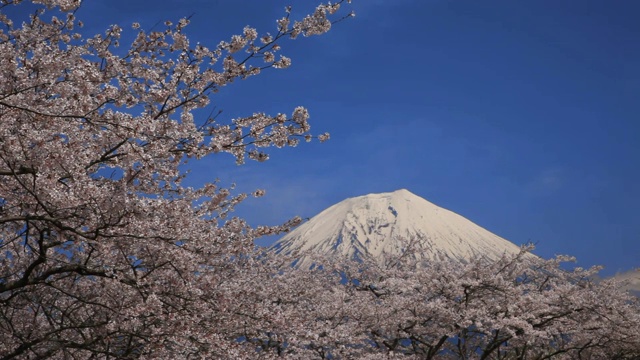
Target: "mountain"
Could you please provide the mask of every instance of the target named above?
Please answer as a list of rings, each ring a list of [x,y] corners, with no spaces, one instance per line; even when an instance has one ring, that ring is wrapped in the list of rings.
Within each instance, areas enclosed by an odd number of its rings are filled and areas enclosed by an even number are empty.
[[[623,282],[623,288],[632,292],[636,294],[640,295],[640,268],[626,272],[617,274],[613,277],[617,280]]]
[[[273,245],[277,252],[288,253],[295,251],[306,251],[330,254],[357,259],[368,257],[380,259],[384,253],[395,255],[401,253],[407,244],[399,239],[414,240],[412,255],[427,260],[448,258],[461,261],[476,257],[495,259],[506,253],[512,254],[520,251],[520,247],[494,234],[453,212],[438,206],[402,188],[391,193],[371,194],[347,199],[328,208],[312,218],[278,241]],[[298,264],[309,264],[307,257],[303,256]]]

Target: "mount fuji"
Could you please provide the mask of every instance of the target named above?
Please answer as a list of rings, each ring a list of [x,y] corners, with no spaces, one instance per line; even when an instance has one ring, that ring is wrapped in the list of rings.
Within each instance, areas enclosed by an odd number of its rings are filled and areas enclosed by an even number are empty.
[[[463,261],[478,257],[494,260],[506,254],[514,254],[520,252],[520,247],[494,234],[453,212],[438,206],[404,189],[388,193],[372,194],[346,199],[326,209],[276,242],[272,248],[279,253],[302,253],[298,265],[310,265],[310,260],[303,254],[307,252],[357,259],[371,258],[382,259],[384,254],[393,255],[401,254],[407,245],[407,241],[412,242],[412,256],[424,260],[447,259]]]
[[[640,268],[633,270],[623,273],[617,274],[613,277],[618,281],[623,282],[623,288],[630,291],[636,295],[640,295]]]

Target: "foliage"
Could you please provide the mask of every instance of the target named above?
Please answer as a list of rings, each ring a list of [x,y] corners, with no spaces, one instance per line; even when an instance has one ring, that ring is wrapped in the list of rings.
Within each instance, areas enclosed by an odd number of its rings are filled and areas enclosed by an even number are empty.
[[[238,313],[251,314],[250,329],[254,332],[247,335],[260,349],[291,358],[331,358],[477,359],[637,359],[640,355],[640,299],[624,291],[615,280],[596,282],[592,279],[600,268],[564,270],[561,264],[574,259],[562,256],[545,261],[528,253],[531,248],[524,248],[520,254],[502,257],[498,262],[477,258],[463,264],[453,260],[421,262],[410,256],[396,257],[381,265],[379,261],[368,259],[361,263],[340,261],[316,255],[315,261],[325,266],[308,270],[291,268],[281,271],[276,281],[264,278],[265,285],[257,287],[250,295],[251,301],[236,305],[245,308]]]
[[[357,298],[366,303],[357,307],[356,316],[376,350],[414,355],[418,358],[487,359],[597,359],[632,358],[640,354],[640,335],[637,325],[640,320],[640,304],[636,298],[621,290],[615,281],[595,283],[592,279],[600,268],[563,270],[560,263],[574,259],[566,257],[544,260],[527,255],[525,248],[518,256],[505,256],[498,261],[491,262],[475,259],[466,264],[447,261],[419,264],[409,259],[402,259],[391,267],[376,268],[355,274],[360,279],[356,289],[365,292]]]
[[[144,31],[136,22],[132,26],[137,35],[129,47],[120,49],[121,27],[113,24],[105,33],[86,38],[78,28],[83,25],[74,15],[80,0],[32,0],[42,7],[23,24],[17,24],[0,12],[0,221],[0,353],[5,357],[145,357],[230,356],[240,345],[226,329],[225,285],[233,279],[244,278],[252,268],[239,258],[253,254],[255,237],[282,232],[300,220],[294,219],[283,226],[251,228],[241,219],[227,216],[247,195],[230,196],[230,191],[211,182],[197,189],[183,186],[185,162],[227,152],[242,164],[246,158],[262,161],[268,158],[261,148],[295,146],[302,139],[311,140],[307,109],[297,106],[291,116],[260,113],[226,122],[215,118],[194,120],[194,111],[208,106],[212,95],[236,80],[252,77],[269,68],[286,68],[292,62],[280,53],[279,40],[326,33],[343,2],[318,6],[315,12],[299,21],[290,20],[290,8],[277,23],[277,33],[261,36],[251,27],[212,48],[190,43],[184,32],[188,18],[157,31]],[[18,0],[0,0],[0,9],[20,4]]]

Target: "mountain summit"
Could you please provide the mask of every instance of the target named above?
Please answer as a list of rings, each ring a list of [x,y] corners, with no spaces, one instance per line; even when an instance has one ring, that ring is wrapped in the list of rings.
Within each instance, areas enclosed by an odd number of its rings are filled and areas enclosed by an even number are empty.
[[[273,247],[279,252],[308,251],[359,259],[370,257],[380,259],[384,253],[395,255],[401,253],[406,245],[401,239],[413,241],[413,256],[428,260],[448,258],[461,261],[476,257],[496,259],[506,253],[516,253],[520,251],[520,247],[490,232],[457,214],[434,204],[404,189],[388,193],[372,194],[347,199],[326,209],[278,241]],[[308,263],[303,255],[301,264]]]

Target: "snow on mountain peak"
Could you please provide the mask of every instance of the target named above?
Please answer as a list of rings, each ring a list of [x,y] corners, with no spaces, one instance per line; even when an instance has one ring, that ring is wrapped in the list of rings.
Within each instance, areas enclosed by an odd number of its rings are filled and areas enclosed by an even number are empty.
[[[520,251],[520,247],[490,232],[459,215],[438,206],[404,189],[400,189],[393,192],[367,195],[346,199],[326,209],[278,241],[273,247],[279,252],[288,253],[295,251],[309,251],[354,258],[374,257],[381,258],[383,254],[400,254],[405,244],[398,239],[416,240],[416,250],[413,255],[418,258],[431,259],[443,259],[448,258],[463,261],[473,257],[498,258],[506,253],[516,253]],[[304,255],[299,264],[307,263]]]
[[[616,280],[622,282],[624,289],[640,295],[640,268],[626,272],[617,274],[614,277]]]

